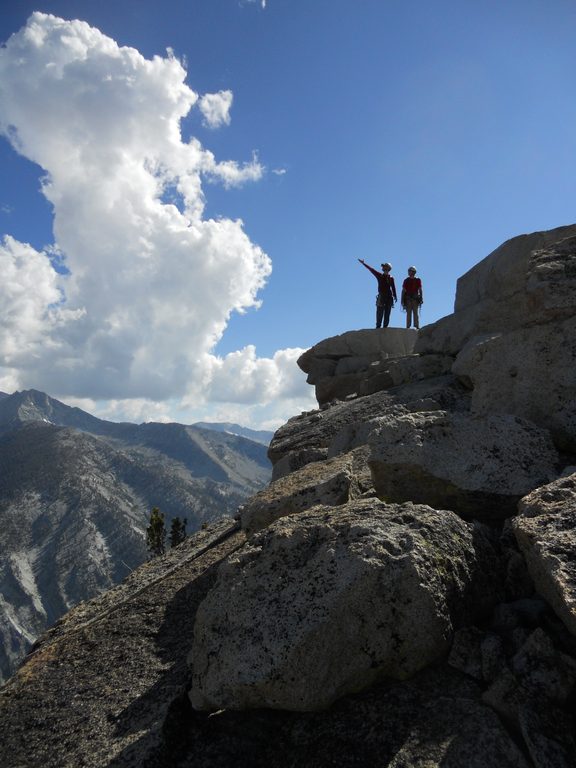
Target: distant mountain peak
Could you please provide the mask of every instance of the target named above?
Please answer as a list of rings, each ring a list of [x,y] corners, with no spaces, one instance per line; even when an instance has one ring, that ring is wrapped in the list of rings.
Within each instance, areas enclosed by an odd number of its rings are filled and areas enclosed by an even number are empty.
[[[227,422],[195,422],[192,426],[203,429],[221,432],[225,432],[250,439],[254,441],[268,446],[274,434],[272,431],[262,430],[256,430],[233,423]]]
[[[28,422],[42,422],[62,426],[71,427],[96,434],[110,434],[118,430],[120,425],[100,419],[76,407],[69,406],[41,391],[34,389],[30,389],[15,392],[0,398],[0,433],[5,433],[19,427]]]

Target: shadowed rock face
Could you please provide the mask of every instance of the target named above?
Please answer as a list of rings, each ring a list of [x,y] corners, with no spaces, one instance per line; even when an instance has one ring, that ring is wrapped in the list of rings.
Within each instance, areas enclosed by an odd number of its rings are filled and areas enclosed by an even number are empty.
[[[415,329],[387,328],[370,330],[352,331],[324,340],[303,354],[297,361],[300,368],[308,374],[307,382],[316,385],[316,396],[319,404],[322,405],[336,399],[341,400],[349,396],[374,392],[384,388],[379,381],[372,382],[373,377],[387,376],[387,386],[392,386],[410,381],[414,376],[410,368],[399,370],[398,363],[411,354],[418,334]],[[446,372],[441,365],[436,365],[434,373],[437,375]],[[391,364],[393,373],[388,373]]]
[[[144,766],[159,753],[164,754],[156,765],[169,766],[176,747],[164,750],[161,725],[177,696],[185,694],[187,682],[186,658],[196,608],[213,584],[219,562],[244,542],[245,537],[229,519],[224,519],[188,538],[181,545],[135,570],[124,582],[91,601],[76,606],[38,642],[24,664],[0,691],[0,719],[2,726],[0,745],[0,766],[46,766],[50,768],[69,768],[105,766]]]
[[[529,768],[529,763],[494,711],[479,699],[481,687],[467,676],[443,665],[418,674],[408,682],[377,684],[364,693],[342,698],[326,711],[309,713],[281,712],[271,710],[245,711],[227,711],[210,716],[180,708],[187,721],[188,757],[181,765],[185,768],[214,768],[234,765],[240,768],[284,768],[288,765],[296,765],[300,768],[356,768],[360,766],[382,766],[420,768],[487,768]]]
[[[576,474],[572,474],[534,491],[523,499],[519,507],[519,514],[511,523],[527,562],[530,573],[538,590],[555,610],[571,633],[576,636]]]

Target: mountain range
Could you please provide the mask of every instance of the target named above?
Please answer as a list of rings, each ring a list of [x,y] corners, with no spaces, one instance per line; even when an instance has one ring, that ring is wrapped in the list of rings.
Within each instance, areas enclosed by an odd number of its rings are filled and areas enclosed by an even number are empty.
[[[152,507],[158,506],[165,515],[168,530],[173,517],[187,518],[189,533],[218,517],[235,514],[243,500],[267,483],[271,471],[264,444],[232,433],[233,424],[222,430],[171,423],[113,423],[93,416],[34,389],[9,395],[0,392],[0,680],[8,677],[31,642],[71,607],[115,585],[148,558],[144,534]]]
[[[206,429],[211,429],[216,431],[239,435],[263,444],[269,445],[275,433],[267,430],[255,430],[232,423],[228,422],[196,422],[193,426]]]

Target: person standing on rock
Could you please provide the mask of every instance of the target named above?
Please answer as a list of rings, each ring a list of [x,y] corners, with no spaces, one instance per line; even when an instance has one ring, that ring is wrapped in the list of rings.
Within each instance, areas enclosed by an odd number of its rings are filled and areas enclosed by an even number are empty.
[[[381,263],[382,273],[365,263],[362,258],[357,260],[370,271],[376,278],[378,282],[378,293],[376,303],[376,328],[384,327],[388,327],[389,323],[391,310],[394,304],[397,300],[396,288],[394,279],[390,274],[392,267],[390,263]]]
[[[408,267],[408,276],[403,283],[401,298],[401,304],[407,313],[406,322],[406,328],[410,328],[412,321],[415,328],[419,330],[419,311],[420,307],[423,303],[422,281],[416,277],[417,269],[413,266]]]

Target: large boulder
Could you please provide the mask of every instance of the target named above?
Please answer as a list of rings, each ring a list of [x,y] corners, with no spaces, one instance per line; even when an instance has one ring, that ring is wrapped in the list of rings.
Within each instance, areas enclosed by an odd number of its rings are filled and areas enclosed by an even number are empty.
[[[571,633],[576,634],[576,475],[572,474],[533,491],[520,502],[518,516],[511,522],[519,545],[525,557],[537,590],[549,603]]]
[[[471,395],[471,410],[477,414],[508,413],[521,416],[548,428],[560,449],[576,451],[576,367],[573,363],[576,358],[576,316],[569,319],[509,332],[471,339],[457,357],[452,370],[464,382],[473,388]]]
[[[415,505],[386,505],[374,499],[358,500],[336,508],[317,507],[302,514],[285,517],[258,533],[220,568],[216,584],[198,610],[190,659],[194,671],[190,697],[194,708],[202,710],[239,709],[264,707],[300,711],[320,710],[343,695],[364,689],[380,677],[405,679],[447,653],[455,626],[471,617],[467,614],[493,601],[492,583],[497,567],[496,553],[486,530],[466,523],[452,513]]]
[[[547,231],[516,237],[506,242],[458,279],[454,313],[421,329],[414,351],[418,353],[430,353],[457,354],[472,337],[481,334],[502,332],[570,317],[576,306],[576,224]]]
[[[556,477],[556,464],[558,456],[547,431],[517,417],[505,415],[495,416],[480,416],[442,411],[430,411],[425,413],[389,414],[373,422],[370,438],[371,454],[369,461],[374,486],[379,497],[390,502],[410,501],[429,504],[437,508],[450,509],[468,519],[476,518],[488,522],[505,518],[515,513],[516,504],[523,495]]]

